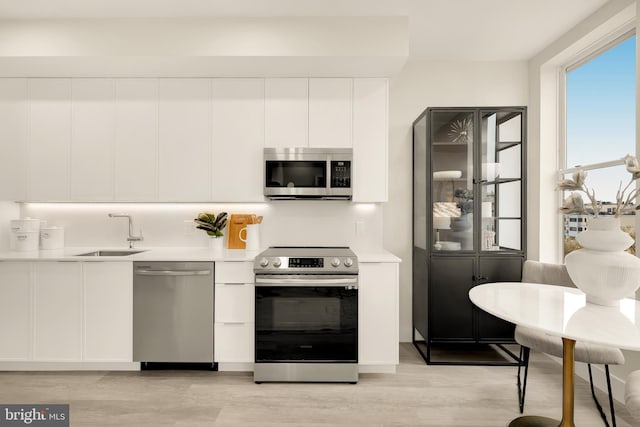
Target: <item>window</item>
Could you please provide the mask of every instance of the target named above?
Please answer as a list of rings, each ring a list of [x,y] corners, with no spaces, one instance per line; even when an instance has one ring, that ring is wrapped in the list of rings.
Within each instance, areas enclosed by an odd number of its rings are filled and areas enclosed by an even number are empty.
[[[634,32],[620,37],[604,48],[585,57],[566,69],[566,143],[565,150],[566,167],[582,166],[588,170],[587,185],[595,190],[597,202],[601,207],[600,214],[611,215],[615,213],[615,201],[617,191],[621,181],[625,186],[629,179],[629,174],[621,164],[611,166],[612,162],[620,159],[627,154],[635,155],[636,81],[636,38]],[[564,255],[576,248],[575,235],[586,227],[586,215],[571,214],[564,218]],[[621,216],[622,226],[635,238],[633,214]],[[588,200],[584,199],[585,205],[589,210]]]

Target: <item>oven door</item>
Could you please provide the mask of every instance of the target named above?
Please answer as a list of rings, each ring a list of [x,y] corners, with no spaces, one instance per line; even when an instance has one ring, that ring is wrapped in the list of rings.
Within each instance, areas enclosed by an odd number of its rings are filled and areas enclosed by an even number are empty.
[[[357,363],[358,349],[358,299],[357,276],[311,276],[301,275],[276,278],[256,278],[255,297],[255,359],[256,363],[274,363],[283,362],[306,363]]]

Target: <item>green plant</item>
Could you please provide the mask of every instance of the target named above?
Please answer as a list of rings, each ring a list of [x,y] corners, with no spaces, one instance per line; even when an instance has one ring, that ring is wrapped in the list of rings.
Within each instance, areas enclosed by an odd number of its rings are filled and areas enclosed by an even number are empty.
[[[198,217],[193,221],[197,224],[196,228],[200,229],[205,230],[208,235],[213,237],[214,236],[219,237],[223,236],[222,230],[226,226],[227,220],[227,212],[220,212],[217,216],[213,213],[208,212],[198,213]]]
[[[454,197],[456,200],[456,205],[460,210],[462,216],[473,211],[473,192],[466,188],[459,188],[454,190]]]

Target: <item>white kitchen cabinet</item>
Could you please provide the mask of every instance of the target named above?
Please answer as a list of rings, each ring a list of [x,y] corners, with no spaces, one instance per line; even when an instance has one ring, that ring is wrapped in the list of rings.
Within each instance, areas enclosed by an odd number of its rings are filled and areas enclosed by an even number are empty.
[[[383,78],[358,78],[354,80],[353,123],[353,151],[354,155],[353,172],[354,191],[353,202],[383,202],[388,201],[388,80]]]
[[[359,328],[359,365],[394,366],[399,363],[399,321],[398,294],[399,290],[398,263],[359,263],[359,270],[358,320]]]
[[[34,78],[28,80],[29,124],[27,151],[27,199],[33,201],[65,201],[70,200],[69,186],[69,176],[71,137],[71,79],[61,78]]]
[[[265,147],[281,148],[296,147],[306,147],[309,143],[309,80],[305,78],[270,78],[265,80]]]
[[[247,368],[242,370],[250,370],[254,361],[254,323],[229,323],[216,323],[214,329],[214,336],[215,340],[214,351],[214,360],[223,366],[218,367],[221,370],[235,370],[233,364],[244,364]]]
[[[25,78],[8,78],[0,80],[0,200],[26,200],[26,179],[25,156],[27,132],[27,84]]]
[[[211,79],[187,79],[159,79],[159,160],[159,201],[205,201],[210,199],[211,178],[210,173],[212,119],[211,108]],[[235,169],[242,169],[236,164]],[[226,163],[231,159],[224,159]]]
[[[78,262],[38,262],[33,264],[34,274],[34,297],[33,301],[34,337],[34,359],[41,361],[80,361],[82,354],[82,265]]]
[[[72,79],[72,110],[71,167],[70,176],[72,200],[83,201],[109,201],[114,199],[114,154],[115,132],[115,83],[114,79],[88,78]]]
[[[255,289],[253,283],[215,283],[215,322],[220,323],[253,323],[255,314],[254,299]]]
[[[133,288],[132,281],[132,262],[127,262],[83,262],[84,318],[83,360],[90,361],[115,361],[132,362],[132,357]]]
[[[115,147],[115,201],[156,201],[158,196],[157,190],[158,186],[158,79],[117,79],[116,84],[116,124]]]
[[[253,283],[254,281],[253,262],[230,262],[217,262],[215,265],[215,283]]]
[[[29,360],[31,356],[31,300],[30,267],[29,262],[0,262],[0,361],[12,361]]]
[[[216,262],[215,269],[215,315],[214,338],[214,360],[219,363],[220,370],[252,370],[254,359],[254,338],[255,294],[253,268],[253,262]]]
[[[264,98],[264,79],[213,79],[212,84],[213,128],[212,173],[212,200],[227,202],[263,202],[263,156],[265,119]]]
[[[309,83],[309,147],[341,147],[348,148],[352,147],[352,122],[353,80],[349,78],[310,78]]]

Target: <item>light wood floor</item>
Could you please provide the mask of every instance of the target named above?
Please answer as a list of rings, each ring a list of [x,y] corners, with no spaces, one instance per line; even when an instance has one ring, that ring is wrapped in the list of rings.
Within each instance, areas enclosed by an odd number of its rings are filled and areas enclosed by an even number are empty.
[[[396,374],[361,374],[359,384],[253,384],[251,374],[195,371],[94,372],[0,372],[0,403],[70,403],[72,426],[261,426],[395,426],[461,426],[486,427],[507,426],[509,421],[518,416],[515,367],[450,366],[426,366],[411,344],[400,344],[401,363]],[[526,413],[559,418],[561,397],[561,366],[543,356],[532,353]],[[580,427],[603,426],[590,395],[587,383],[577,377],[576,392],[576,425]],[[618,427],[636,426],[622,405],[616,407]],[[601,402],[606,402],[606,394],[600,393]]]

